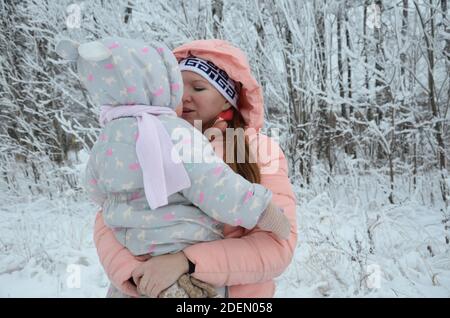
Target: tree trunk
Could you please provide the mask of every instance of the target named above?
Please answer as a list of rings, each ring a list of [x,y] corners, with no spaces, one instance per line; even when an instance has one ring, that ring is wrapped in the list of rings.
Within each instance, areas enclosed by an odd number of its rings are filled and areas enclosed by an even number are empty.
[[[407,47],[408,25],[408,0],[403,0],[402,15],[402,22],[400,42],[401,43],[400,50],[400,81],[401,91],[404,96],[408,89],[409,83],[408,78],[410,77],[405,74],[405,67],[407,63],[407,55],[405,51]],[[405,161],[410,152],[410,145],[407,140],[407,135],[405,134],[400,136],[399,144],[399,148],[401,152],[401,160]],[[403,97],[401,101],[400,115],[403,109],[410,108],[410,100],[406,100]]]
[[[279,3],[275,6],[275,10],[271,14],[277,27],[277,32],[283,44],[283,48],[282,52],[283,56],[283,61],[285,65],[288,101],[288,128],[290,136],[288,146],[289,152],[295,156],[297,156],[301,146],[302,141],[300,136],[301,132],[298,128],[301,124],[301,107],[302,103],[301,98],[301,91],[295,86],[299,81],[298,74],[300,73],[298,70],[301,62],[296,54],[296,45],[294,42],[294,35],[290,26],[289,25],[288,20],[293,18],[285,13],[293,8],[279,7],[287,5],[284,3]],[[297,171],[301,172],[305,165],[301,157],[299,166],[293,167],[295,172]],[[308,175],[310,171],[303,171],[301,175]]]
[[[256,50],[258,60],[264,60],[265,33],[263,25],[264,23],[263,18],[265,14],[267,9],[265,7],[261,8],[259,6],[260,3],[256,2],[256,10],[260,13],[260,17],[261,18],[256,21],[255,20],[254,26],[256,30],[258,35],[257,46],[257,52]],[[262,75],[258,77],[258,81],[263,89],[264,90],[266,86],[266,80],[264,76],[264,74],[262,74]],[[265,62],[261,62],[262,65]]]
[[[315,25],[315,42],[316,46],[315,51],[315,66],[319,75],[318,79],[320,87],[320,93],[326,97],[327,91],[326,87],[327,65],[325,50],[325,26],[324,9],[322,5],[325,2],[319,1],[314,1]],[[328,159],[330,156],[330,143],[331,139],[329,135],[328,122],[328,105],[321,95],[319,96],[317,101],[319,109],[318,134],[319,138],[318,143],[318,158],[320,158],[323,152]],[[321,5],[318,7],[317,3]]]
[[[401,72],[401,78],[403,89],[406,85],[405,76],[405,74],[406,55],[404,51],[406,46],[406,40],[408,25],[408,0],[403,0],[403,16],[402,21],[401,36],[402,34],[401,40],[402,46],[400,55],[401,63],[400,74]]]
[[[337,15],[337,42],[338,50],[337,54],[338,70],[338,77],[339,95],[341,99],[341,115],[342,117],[347,119],[346,106],[343,100],[344,100],[345,97],[343,81],[343,72],[342,49],[342,38],[341,33],[342,17],[341,8],[339,8],[339,11]]]
[[[213,27],[213,37],[216,38],[221,38],[220,34],[221,26],[223,18],[223,0],[213,0],[211,5],[212,7]]]
[[[416,190],[417,182],[417,146],[417,141],[415,138],[413,148],[413,189]]]
[[[347,75],[347,96],[349,103],[348,107],[349,113],[349,118],[352,118],[353,112],[352,88],[352,72],[350,56],[348,53],[346,57]],[[350,41],[349,26],[347,11],[346,10],[345,17],[345,44],[348,51],[352,51],[352,47]],[[352,154],[355,159],[356,157],[356,153],[354,150],[354,145],[351,139],[346,145],[345,149],[347,154]],[[354,131],[354,125],[352,124],[351,130]]]
[[[447,0],[441,0],[441,1],[442,21],[445,34],[446,33],[450,33],[450,30],[448,25],[447,14],[448,7],[447,6]],[[446,57],[448,62],[450,61],[450,39],[446,38],[445,39],[445,44],[444,53]]]
[[[434,50],[435,28],[433,1],[430,0],[430,34],[428,35],[426,31],[426,26],[419,8],[418,7],[416,2],[414,3],[420,19],[427,49],[428,69],[428,87],[429,95],[428,93],[429,105],[435,122],[434,127],[435,135],[438,146],[438,163],[441,174],[441,192],[442,198],[446,205],[448,204],[447,199],[448,191],[445,178],[446,169],[445,152],[445,145],[443,139],[442,124],[440,120],[439,110],[439,106],[436,102],[436,98],[434,76],[434,69],[435,61]]]
[[[391,115],[391,123],[392,127],[391,140],[388,157],[389,159],[390,179],[390,185],[391,191],[389,196],[389,200],[391,204],[394,204],[394,175],[395,171],[393,162],[393,158],[395,146],[395,109],[393,105]]]
[[[129,20],[130,18],[131,20],[132,12],[132,5],[130,1],[129,0],[127,6],[125,10],[124,21],[125,24],[128,24]]]
[[[364,82],[367,93],[366,93],[368,97],[368,94],[369,88],[368,57],[367,28],[367,14],[368,0],[364,0],[363,22],[363,48],[364,64],[365,78]],[[371,103],[367,103],[367,118],[368,122],[373,120],[373,115],[372,108],[370,104]],[[366,102],[368,102],[369,98],[367,98]]]
[[[375,68],[378,74],[375,75],[376,102],[377,110],[377,122],[378,124],[382,121],[383,117],[383,113],[381,107],[385,102],[384,93],[384,84],[385,86],[384,79],[380,78],[381,74],[384,74],[384,67],[382,63],[384,59],[383,40],[381,29],[381,26],[374,25],[374,35],[376,42],[376,51]],[[381,0],[376,0],[375,3],[376,7],[379,8],[380,16],[382,11],[382,5],[383,5]]]
[[[348,100],[352,102],[352,74],[351,63],[349,55],[348,54],[346,59],[347,67],[347,88]],[[346,23],[345,26],[346,42],[346,46],[349,51],[352,51],[352,47],[351,45],[349,32],[348,23],[348,17],[346,13],[345,18]],[[349,106],[349,114],[351,115],[353,112],[353,106],[351,103]]]

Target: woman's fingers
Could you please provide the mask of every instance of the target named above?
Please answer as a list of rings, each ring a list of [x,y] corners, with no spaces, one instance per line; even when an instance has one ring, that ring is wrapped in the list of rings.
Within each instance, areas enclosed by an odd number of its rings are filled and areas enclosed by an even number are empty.
[[[137,278],[133,278],[133,280],[137,288],[140,284],[141,278],[142,277],[135,277]]]
[[[156,286],[155,285],[153,282],[149,282],[148,286],[147,284],[146,294],[151,298],[158,298],[155,295],[155,291],[154,291]]]
[[[141,278],[139,286],[139,290],[141,291],[141,294],[151,297],[150,295],[151,289],[153,286],[154,285],[153,280],[152,280],[150,275],[146,275],[144,274]]]
[[[147,296],[151,298],[157,298],[162,290],[160,284],[159,284],[149,275],[144,275],[141,280],[140,284],[140,288],[143,293]]]
[[[162,292],[162,290],[159,284],[153,284],[153,287],[151,289],[149,294],[151,298],[158,298],[160,293]]]
[[[132,275],[133,280],[137,287],[138,285],[139,287],[139,283],[140,279],[144,274],[144,268],[143,264],[133,270]]]

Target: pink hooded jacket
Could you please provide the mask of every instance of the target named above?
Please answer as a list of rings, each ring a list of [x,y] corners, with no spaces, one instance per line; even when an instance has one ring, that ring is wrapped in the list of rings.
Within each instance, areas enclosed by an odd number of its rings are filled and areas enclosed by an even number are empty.
[[[225,239],[216,241],[195,244],[184,249],[185,256],[196,265],[194,277],[216,286],[229,286],[229,297],[234,298],[273,297],[275,290],[273,279],[283,273],[291,261],[297,241],[296,200],[288,176],[287,162],[283,153],[277,144],[268,137],[259,133],[251,132],[248,128],[254,128],[257,132],[263,125],[263,97],[261,88],[253,77],[245,53],[222,40],[198,40],[175,48],[174,53],[179,61],[191,55],[211,61],[220,68],[226,71],[231,78],[242,84],[239,99],[239,109],[247,125],[250,139],[250,146],[254,154],[257,154],[257,161],[261,171],[261,184],[272,191],[274,203],[283,208],[291,224],[291,234],[289,240],[280,240],[275,234],[263,231],[257,228],[249,231],[242,228],[225,225],[224,231]],[[131,253],[116,240],[112,231],[104,224],[102,213],[98,212],[95,222],[94,239],[100,261],[112,283],[123,292],[131,296],[138,296],[128,279],[132,277],[131,272],[141,264]]]

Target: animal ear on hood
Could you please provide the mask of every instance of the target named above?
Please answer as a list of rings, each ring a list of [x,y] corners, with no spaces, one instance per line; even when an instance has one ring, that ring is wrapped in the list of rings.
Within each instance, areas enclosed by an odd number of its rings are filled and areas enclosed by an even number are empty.
[[[102,43],[98,41],[93,41],[86,43],[81,44],[75,41],[69,40],[61,40],[56,46],[55,50],[57,54],[66,60],[71,61],[77,61],[79,57],[83,58],[84,60],[94,62],[98,62],[104,60],[108,58],[112,55],[110,50]]]
[[[57,43],[55,50],[58,55],[66,60],[71,61],[75,61],[77,60],[79,56],[78,49],[80,45],[79,43],[71,40],[62,40]]]
[[[94,41],[86,43],[80,45],[78,49],[78,52],[80,56],[84,59],[88,61],[94,62],[98,62],[104,60],[108,58],[112,55],[111,51],[102,43],[98,41]]]

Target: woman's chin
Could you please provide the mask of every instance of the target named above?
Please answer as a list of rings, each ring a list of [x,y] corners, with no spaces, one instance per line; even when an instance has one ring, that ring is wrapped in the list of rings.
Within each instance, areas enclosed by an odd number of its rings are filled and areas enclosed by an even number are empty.
[[[187,121],[192,125],[194,124],[194,120],[198,119],[195,116],[195,112],[187,112],[189,113],[185,113],[181,114],[181,118],[182,118]]]
[[[191,113],[182,113],[181,118],[182,118],[187,121],[192,125],[194,124],[194,120],[195,120],[194,116],[191,115]]]

